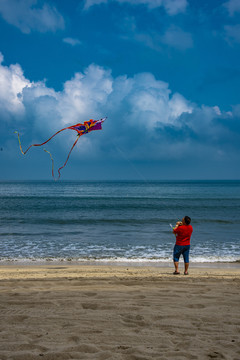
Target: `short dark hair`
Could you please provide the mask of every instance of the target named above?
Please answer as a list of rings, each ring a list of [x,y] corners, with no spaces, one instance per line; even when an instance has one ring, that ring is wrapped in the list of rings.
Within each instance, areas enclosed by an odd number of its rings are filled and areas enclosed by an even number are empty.
[[[184,220],[187,226],[188,225],[191,223],[191,218],[189,216],[185,216],[184,219]]]

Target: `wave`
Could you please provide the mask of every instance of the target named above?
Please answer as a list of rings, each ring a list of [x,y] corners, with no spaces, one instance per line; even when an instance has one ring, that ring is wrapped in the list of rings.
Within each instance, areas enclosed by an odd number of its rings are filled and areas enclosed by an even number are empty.
[[[92,257],[86,256],[88,257],[24,257],[0,257],[0,263],[10,263],[14,262],[21,263],[34,263],[51,262],[72,263],[76,263],[80,264],[82,263],[86,264],[91,263],[96,263],[104,264],[102,263],[121,264],[128,264],[139,265],[150,264],[154,265],[172,263],[172,257],[151,257],[147,258],[139,257]],[[240,258],[233,256],[192,256],[190,262],[195,264],[214,263],[231,263],[240,264]],[[182,260],[179,261],[182,262]]]
[[[170,223],[175,223],[175,219],[145,218],[108,218],[87,217],[77,218],[57,218],[25,217],[9,217],[3,215],[2,218],[6,223],[10,222],[14,223],[25,224],[53,225],[100,225],[104,224],[119,225],[132,225],[147,224],[151,225],[154,224],[163,225],[165,224],[168,229]],[[240,224],[240,219],[229,220],[225,219],[195,219],[193,225],[206,224],[227,224],[231,225]]]

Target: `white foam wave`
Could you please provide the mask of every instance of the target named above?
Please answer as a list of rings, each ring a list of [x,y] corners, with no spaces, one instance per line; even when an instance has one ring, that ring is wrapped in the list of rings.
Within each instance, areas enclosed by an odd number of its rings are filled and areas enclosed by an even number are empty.
[[[11,263],[15,262],[24,263],[30,263],[54,262],[58,262],[68,263],[72,262],[81,263],[88,263],[92,262],[101,263],[125,264],[123,263],[134,264],[147,264],[172,263],[172,257],[158,257],[153,257],[93,257],[48,257],[36,258],[32,257],[26,258],[21,257],[9,258],[0,258],[0,263]],[[240,267],[240,258],[236,256],[193,256],[189,259],[191,263],[239,263]],[[184,262],[181,258],[179,262]]]

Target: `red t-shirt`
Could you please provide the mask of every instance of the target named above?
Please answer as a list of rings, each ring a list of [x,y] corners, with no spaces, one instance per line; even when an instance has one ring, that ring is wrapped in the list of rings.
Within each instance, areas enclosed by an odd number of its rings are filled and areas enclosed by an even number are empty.
[[[191,225],[180,225],[179,227],[174,230],[174,232],[177,236],[176,237],[176,245],[182,245],[180,246],[190,245],[190,241],[191,235],[193,231],[193,229]]]

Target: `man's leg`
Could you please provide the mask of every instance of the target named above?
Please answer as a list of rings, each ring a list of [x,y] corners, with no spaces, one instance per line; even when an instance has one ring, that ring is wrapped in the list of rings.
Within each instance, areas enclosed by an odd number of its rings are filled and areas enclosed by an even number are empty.
[[[179,274],[178,265],[179,267],[179,259],[181,252],[181,247],[180,247],[177,245],[174,246],[173,255],[173,260],[175,268],[175,270],[174,274]]]
[[[178,268],[179,264],[179,262],[175,262],[174,260],[175,272],[178,273],[179,272]]]
[[[183,273],[187,274],[188,273],[189,263],[184,263],[185,268],[185,272]]]
[[[190,249],[190,245],[186,245],[188,246],[185,246],[184,253],[183,251],[184,263],[185,269],[184,274],[187,275],[188,275],[189,261],[189,255]]]

